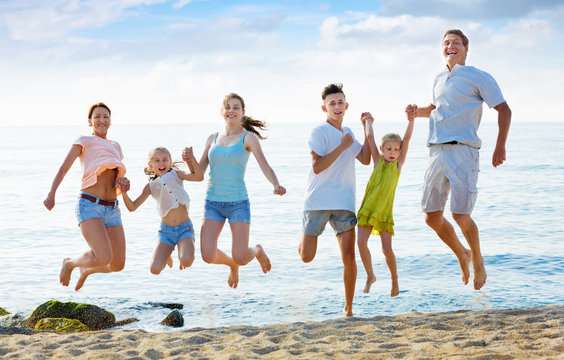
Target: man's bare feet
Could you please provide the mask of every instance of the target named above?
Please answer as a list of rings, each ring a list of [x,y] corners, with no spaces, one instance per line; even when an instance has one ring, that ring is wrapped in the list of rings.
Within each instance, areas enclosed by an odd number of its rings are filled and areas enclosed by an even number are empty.
[[[64,286],[68,286],[70,281],[71,275],[72,272],[74,268],[72,266],[71,262],[71,258],[64,258],[63,261],[62,267],[60,273],[60,283]]]
[[[172,256],[169,256],[166,262],[166,263],[171,269],[173,266],[173,261]],[[181,269],[182,271],[182,266]]]
[[[470,250],[465,249],[463,256],[459,259],[459,263],[462,271],[462,280],[465,285],[467,285],[470,277],[469,265],[472,260],[471,258],[471,254]]]
[[[366,294],[369,293],[370,289],[372,284],[376,282],[376,277],[374,276],[368,276],[366,282],[363,292],[364,293]]]
[[[256,258],[260,264],[262,270],[265,274],[271,270],[271,265],[270,261],[261,245],[256,245],[256,246],[259,250],[256,256]]]
[[[237,264],[236,266],[230,267],[230,272],[228,278],[228,283],[229,287],[233,288],[233,289],[237,288],[239,279],[238,275],[238,271],[239,267]]]
[[[77,282],[75,287],[75,291],[77,291],[82,288],[87,278],[90,274],[88,273],[84,267],[80,267],[80,276]]]
[[[392,284],[390,297],[395,297],[399,295],[399,285],[397,277],[396,279],[392,279]]]
[[[474,277],[474,289],[476,290],[480,290],[486,283],[487,276],[484,264],[483,259],[480,261],[474,261],[473,263]]]
[[[347,306],[345,306],[343,310],[343,313],[345,317],[351,317],[353,316],[352,307],[348,309],[347,310]]]

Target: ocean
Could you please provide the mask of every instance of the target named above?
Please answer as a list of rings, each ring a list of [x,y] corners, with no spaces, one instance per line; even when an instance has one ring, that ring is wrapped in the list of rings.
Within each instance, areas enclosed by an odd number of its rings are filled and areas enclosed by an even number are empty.
[[[191,199],[190,214],[196,230],[196,260],[191,268],[179,271],[177,257],[173,269],[166,268],[158,277],[149,273],[149,264],[157,238],[159,219],[154,200],[150,199],[132,214],[121,206],[127,242],[126,268],[120,273],[92,275],[78,293],[73,288],[79,272],[75,270],[69,288],[60,286],[58,276],[63,257],[74,257],[87,248],[73,214],[82,175],[78,159],[59,188],[54,209],[50,213],[42,206],[53,178],[75,138],[90,131],[85,120],[82,126],[2,127],[0,146],[9,166],[2,177],[0,217],[0,306],[11,312],[27,316],[42,302],[53,299],[97,304],[113,312],[118,320],[132,317],[140,320],[122,328],[152,331],[173,331],[159,323],[170,310],[151,305],[158,302],[183,304],[184,328],[274,324],[304,321],[319,321],[341,317],[344,304],[341,261],[337,241],[329,225],[319,239],[318,250],[313,262],[306,264],[300,260],[297,249],[301,234],[301,218],[306,180],[311,161],[307,148],[308,133],[317,123],[271,123],[265,133],[269,137],[261,142],[267,159],[288,192],[284,197],[275,196],[253,157],[249,161],[246,177],[252,212],[250,243],[261,243],[272,261],[272,271],[264,275],[256,260],[241,268],[239,287],[233,290],[227,286],[228,267],[204,263],[199,253],[199,231],[202,219],[206,182],[184,182]],[[377,281],[368,295],[362,292],[366,276],[357,252],[358,275],[353,309],[355,316],[367,317],[415,312],[431,312],[538,306],[564,303],[564,144],[560,136],[564,131],[563,123],[513,123],[509,135],[506,164],[492,168],[491,159],[497,133],[496,121],[483,121],[479,133],[483,141],[478,199],[473,216],[479,228],[488,277],[486,286],[480,292],[463,285],[457,259],[425,223],[420,207],[421,186],[427,157],[426,141],[427,120],[417,118],[409,152],[397,189],[394,208],[395,232],[393,243],[399,275],[400,296],[390,299],[390,275],[380,248],[380,238],[372,236],[369,241]],[[205,123],[168,125],[156,124],[122,124],[114,118],[108,137],[119,142],[124,152],[127,175],[132,182],[130,196],[136,197],[148,180],[143,173],[149,149],[164,145],[180,160],[182,147],[192,146],[199,160],[207,136],[223,126],[222,119],[218,118]],[[357,207],[373,167],[357,163]],[[376,137],[392,131],[404,134],[405,120],[375,124]],[[219,240],[219,247],[230,252],[231,238],[229,227],[225,226]],[[344,122],[362,139],[361,124],[351,117]]]

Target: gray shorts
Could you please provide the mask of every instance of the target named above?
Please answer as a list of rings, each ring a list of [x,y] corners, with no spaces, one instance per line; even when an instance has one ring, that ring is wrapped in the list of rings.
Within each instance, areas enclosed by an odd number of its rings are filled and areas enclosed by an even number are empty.
[[[421,204],[423,212],[444,211],[449,192],[451,197],[450,202],[450,206],[452,213],[459,214],[471,214],[477,198],[477,184],[479,169],[479,150],[469,146],[461,144],[438,144],[429,146],[429,158],[425,174]]]
[[[322,234],[328,221],[337,235],[355,228],[357,222],[356,214],[348,210],[303,210],[303,233],[312,236],[318,236]]]

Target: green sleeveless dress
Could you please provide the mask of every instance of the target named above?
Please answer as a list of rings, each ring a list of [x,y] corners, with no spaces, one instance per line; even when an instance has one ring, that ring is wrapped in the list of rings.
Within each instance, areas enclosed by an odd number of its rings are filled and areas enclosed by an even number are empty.
[[[394,235],[393,227],[394,223],[392,214],[395,192],[400,174],[398,167],[397,160],[389,164],[381,157],[373,171],[367,184],[364,197],[357,215],[358,221],[358,226],[373,226],[372,234],[378,235],[381,232],[388,232]]]

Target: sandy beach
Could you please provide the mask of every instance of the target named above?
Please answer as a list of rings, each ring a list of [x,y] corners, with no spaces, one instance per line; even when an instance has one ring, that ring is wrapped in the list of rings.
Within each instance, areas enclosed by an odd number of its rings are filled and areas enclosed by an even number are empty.
[[[394,316],[378,316],[371,318],[345,318],[320,322],[311,322],[261,326],[237,326],[208,329],[197,328],[169,333],[151,333],[141,330],[98,331],[73,334],[38,333],[30,335],[0,335],[0,358],[5,359],[248,359],[382,359],[387,358],[427,359],[564,359],[564,305],[551,305],[542,307],[519,309],[504,309],[477,311],[462,311],[424,314],[412,313]]]

